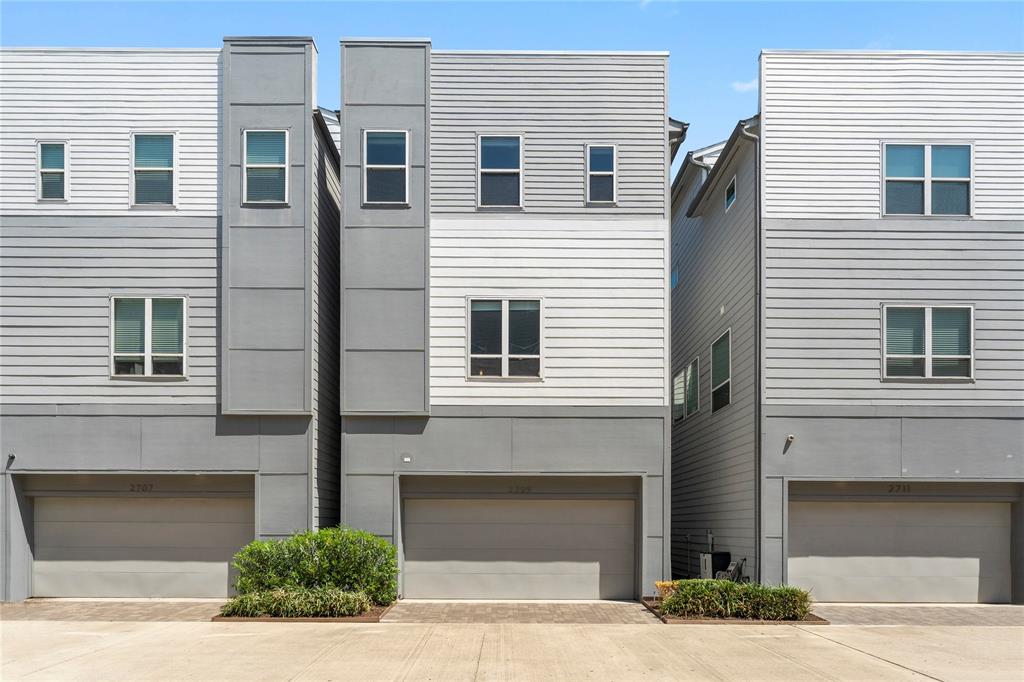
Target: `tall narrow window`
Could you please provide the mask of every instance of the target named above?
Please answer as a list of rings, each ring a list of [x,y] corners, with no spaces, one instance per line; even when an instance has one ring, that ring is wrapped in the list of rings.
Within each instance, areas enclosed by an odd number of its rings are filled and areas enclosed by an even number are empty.
[[[685,370],[678,372],[673,378],[672,407],[673,420],[678,420],[684,417],[685,411]]]
[[[404,205],[408,204],[408,131],[364,131],[364,154],[363,200],[364,204]]]
[[[522,138],[518,136],[480,136],[479,141],[478,176],[478,202],[481,207],[522,207]]]
[[[589,203],[614,203],[616,199],[616,147],[609,145],[592,145],[587,147],[587,195]]]
[[[183,298],[128,298],[114,297],[112,301],[112,313],[111,374],[119,376],[185,376],[185,304]]]
[[[535,378],[541,375],[541,306],[539,300],[507,299],[490,299],[486,300],[471,300],[469,304],[469,377],[504,377]]]
[[[138,205],[173,205],[175,200],[174,185],[174,134],[148,134],[135,133],[133,137],[133,190],[132,203]]]
[[[66,142],[40,142],[38,146],[38,198],[42,200],[66,200]]]
[[[973,308],[966,306],[947,307],[903,306],[886,306],[884,311],[885,343],[884,377],[892,379],[908,378],[927,379],[957,378],[968,379],[973,376]]]
[[[725,210],[728,211],[736,200],[736,177],[734,176],[729,183],[726,189],[725,198]]]
[[[685,382],[685,416],[689,416],[699,411],[699,357],[697,357],[686,367]]]
[[[731,349],[730,332],[728,330],[714,342],[711,349],[712,362],[711,367],[712,403],[712,413],[728,405],[731,400]]]
[[[256,204],[262,203],[277,204],[288,203],[288,141],[287,130],[246,130],[245,135],[245,173],[243,193],[243,203]]]
[[[971,145],[886,144],[884,148],[885,174],[884,212],[888,215],[970,215],[971,173]]]

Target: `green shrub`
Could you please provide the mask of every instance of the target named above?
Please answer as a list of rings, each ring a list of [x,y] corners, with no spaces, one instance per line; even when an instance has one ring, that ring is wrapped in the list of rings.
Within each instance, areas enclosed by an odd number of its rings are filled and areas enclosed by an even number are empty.
[[[661,607],[663,613],[684,618],[698,619],[705,618],[740,618],[762,620],[802,620],[809,614],[811,601],[809,593],[798,588],[782,586],[770,586],[721,580],[695,579],[679,581],[675,591],[663,600]]]
[[[321,588],[286,588],[242,594],[232,598],[221,608],[221,615],[236,617],[257,617],[262,616],[285,617],[342,617],[359,615],[367,612],[371,607],[370,599],[363,592],[348,592],[335,588],[319,587]]]
[[[281,588],[334,588],[347,592],[364,592],[374,604],[386,605],[394,602],[397,597],[397,559],[394,545],[370,533],[345,527],[333,527],[319,530],[302,532],[282,540],[258,540],[247,545],[235,555],[233,565],[238,571],[236,589],[240,595],[269,591]]]

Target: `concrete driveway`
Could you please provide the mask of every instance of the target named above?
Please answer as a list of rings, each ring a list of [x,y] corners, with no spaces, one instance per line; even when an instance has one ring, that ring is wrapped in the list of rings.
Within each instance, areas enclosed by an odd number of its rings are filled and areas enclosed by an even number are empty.
[[[1024,675],[1024,627],[1008,625],[967,626],[909,625],[754,626],[750,625],[667,626],[658,624],[452,624],[428,623],[330,624],[27,620],[4,619],[0,626],[0,677],[6,681],[20,679],[178,679],[543,680],[568,679],[723,680],[887,679],[1020,680]]]

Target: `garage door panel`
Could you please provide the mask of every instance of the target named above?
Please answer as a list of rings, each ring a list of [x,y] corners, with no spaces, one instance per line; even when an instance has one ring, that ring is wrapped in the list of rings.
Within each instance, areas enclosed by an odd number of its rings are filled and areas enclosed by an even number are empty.
[[[411,523],[406,524],[406,533],[411,540],[405,546],[410,549],[436,548],[445,549],[456,549],[468,547],[486,549],[543,547],[560,548],[578,541],[585,542],[587,547],[598,549],[632,549],[634,533],[631,525],[576,525],[565,523],[543,523],[544,534],[537,534],[538,523],[476,523],[427,524]]]
[[[56,566],[44,565],[35,569],[33,576],[33,589],[36,596],[71,596],[88,598],[113,597],[190,598],[218,598],[228,594],[232,580],[226,564],[222,563],[216,566],[205,566],[199,571],[173,571],[137,570],[123,571],[115,569],[84,571],[68,570],[66,566]]]
[[[405,568],[407,572],[460,573],[479,571],[481,562],[486,562],[488,571],[507,573],[527,573],[560,572],[581,574],[598,572],[629,573],[633,567],[632,554],[619,551],[563,550],[531,549],[479,550],[464,549],[460,550],[418,550],[406,553]]]
[[[33,552],[36,563],[48,561],[55,562],[95,562],[99,564],[114,562],[134,562],[140,565],[145,564],[160,565],[160,562],[175,562],[175,566],[184,567],[190,562],[205,564],[212,562],[224,564],[225,550],[223,546],[215,547],[57,547],[36,547]]]
[[[37,523],[36,547],[56,546],[61,547],[120,547],[129,546],[145,549],[152,547],[222,547],[235,541],[239,534],[239,524],[212,523],[128,522],[99,522],[80,521],[76,522],[45,522]]]
[[[481,499],[477,498],[457,499],[419,499],[411,498],[405,500],[407,513],[419,523],[459,523],[467,520],[467,514],[471,514],[472,521],[487,524],[508,522],[513,517],[517,522],[528,524],[549,523],[556,517],[561,523],[580,525],[602,525],[622,523],[624,509],[631,509],[634,504],[633,500],[592,500],[582,499],[572,500],[570,505],[566,499]]]
[[[250,498],[204,498],[200,497],[178,498],[144,497],[45,497],[46,502],[35,509],[34,517],[37,522],[60,521],[74,522],[82,520],[84,513],[91,522],[123,522],[127,520],[137,523],[161,522],[171,518],[180,523],[207,523],[212,520],[225,523],[252,523],[252,506],[245,502]]]
[[[487,573],[444,575],[411,574],[406,577],[405,591],[410,594],[435,593],[449,599],[470,599],[486,597],[492,599],[627,599],[633,597],[632,574],[608,575],[572,575],[553,572],[525,575],[517,574]]]
[[[946,556],[962,554],[973,556],[1001,547],[1007,556],[1010,548],[1000,541],[1009,533],[1008,528],[973,526],[969,527],[936,525],[907,527],[872,526],[868,529],[859,524],[849,523],[830,527],[791,525],[790,554],[797,557],[812,550],[827,555],[838,554],[871,556],[880,555],[889,548],[899,547],[903,554],[921,556]]]

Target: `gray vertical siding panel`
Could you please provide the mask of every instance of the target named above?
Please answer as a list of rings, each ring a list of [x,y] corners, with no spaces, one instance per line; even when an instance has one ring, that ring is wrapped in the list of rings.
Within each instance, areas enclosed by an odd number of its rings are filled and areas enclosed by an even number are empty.
[[[666,146],[665,142],[667,54],[470,53],[434,51],[431,60],[431,167],[430,187],[432,212],[441,217],[476,213],[476,137],[478,133],[516,133],[524,135],[524,215],[559,214],[584,218],[665,217]],[[618,145],[618,201],[615,207],[585,207],[584,148],[587,143],[609,143]]]
[[[745,575],[756,576],[755,455],[756,335],[755,175],[753,145],[740,141],[737,154],[727,163],[716,189],[706,198],[702,214],[689,219],[684,214],[701,181],[694,173],[674,204],[672,263],[679,273],[679,285],[672,291],[672,358],[673,376],[699,355],[700,411],[672,424],[672,563],[674,576],[695,576],[699,570],[697,552],[706,550],[706,530],[713,532],[716,550],[730,551],[734,560],[746,559]],[[732,361],[731,405],[711,414],[710,346],[727,329],[731,329]],[[734,174],[737,178],[737,199],[727,214],[724,210],[724,192]],[[686,535],[692,540],[688,563]]]

